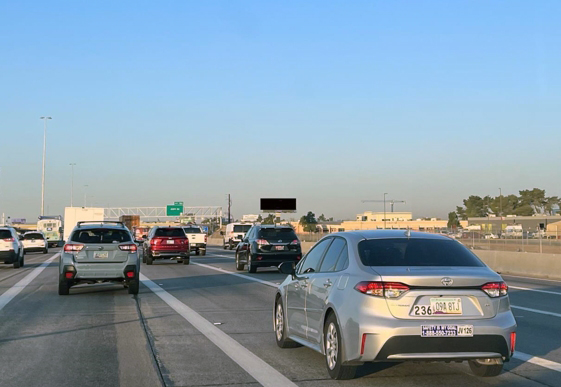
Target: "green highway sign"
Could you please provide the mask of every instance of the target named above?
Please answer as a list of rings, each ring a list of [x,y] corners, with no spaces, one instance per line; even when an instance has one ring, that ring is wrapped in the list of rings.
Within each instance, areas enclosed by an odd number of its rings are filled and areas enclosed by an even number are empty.
[[[175,201],[177,202],[174,202],[174,206],[179,206],[183,207],[184,206],[184,202],[180,201],[182,202]]]
[[[175,205],[167,205],[166,210],[166,216],[179,216],[182,214],[183,210],[183,205],[177,205],[173,204]]]

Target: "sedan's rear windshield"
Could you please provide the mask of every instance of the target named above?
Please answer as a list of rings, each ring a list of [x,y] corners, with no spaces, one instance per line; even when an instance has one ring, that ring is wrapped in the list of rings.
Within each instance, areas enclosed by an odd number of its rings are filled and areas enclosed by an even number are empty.
[[[473,253],[461,244],[452,240],[448,240],[393,238],[395,239],[372,239],[359,242],[358,249],[362,263],[367,266],[451,266],[480,267],[484,265]]]
[[[298,239],[292,228],[264,228],[259,231],[258,238],[270,239],[289,240],[287,239],[293,240]]]
[[[29,234],[25,234],[23,237],[24,240],[41,239],[44,239],[43,235],[39,233],[27,233]]]
[[[158,228],[155,232],[155,237],[186,237],[185,233],[182,228]]]
[[[8,230],[0,230],[0,239],[8,239],[13,237],[10,231]]]
[[[202,233],[200,228],[192,227],[190,228],[184,228],[185,233],[189,234],[198,233]]]
[[[132,240],[128,231],[117,229],[110,229],[98,228],[96,229],[78,230],[74,231],[71,237],[71,241],[75,242],[86,243],[98,243],[102,244],[107,243],[114,243],[129,242]]]
[[[249,225],[234,225],[233,232],[241,232],[245,233],[253,226]]]

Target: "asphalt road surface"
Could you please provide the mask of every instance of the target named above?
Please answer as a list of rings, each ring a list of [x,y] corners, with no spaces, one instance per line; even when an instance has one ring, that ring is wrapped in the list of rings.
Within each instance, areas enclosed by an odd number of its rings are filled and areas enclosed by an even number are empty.
[[[355,386],[378,385],[407,386],[561,386],[561,282],[514,277],[505,277],[510,287],[510,297],[519,326],[516,358],[506,364],[504,373],[495,378],[478,378],[470,374],[467,363],[402,363],[368,364],[360,368],[356,380],[334,381],[329,378],[322,355],[306,348],[282,349],[277,347],[272,329],[272,310],[276,286],[285,277],[273,269],[260,269],[255,275],[235,271],[233,253],[212,246],[205,257],[192,257],[190,266],[169,261],[158,261],[152,266],[141,265],[142,283],[138,297],[132,296],[120,285],[106,284],[80,286],[71,289],[70,296],[57,296],[57,249],[48,254],[27,254],[24,269],[13,269],[11,265],[0,265],[0,386],[256,386],[260,385],[281,386]]]

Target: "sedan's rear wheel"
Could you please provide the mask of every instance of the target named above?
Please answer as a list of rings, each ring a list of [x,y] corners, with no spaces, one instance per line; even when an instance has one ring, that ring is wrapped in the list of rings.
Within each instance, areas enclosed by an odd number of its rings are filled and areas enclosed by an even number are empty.
[[[295,342],[287,337],[287,332],[286,327],[288,324],[284,314],[284,310],[281,297],[279,296],[276,303],[275,307],[274,322],[275,336],[277,345],[281,348],[292,348],[301,346],[300,344]]]
[[[69,295],[69,289],[70,287],[67,281],[63,280],[59,280],[58,293],[60,295]]]
[[[471,370],[473,374],[479,377],[491,377],[498,376],[502,371],[503,367],[503,363],[501,359],[478,359],[474,360],[469,360],[468,362]]]
[[[240,271],[244,270],[244,266],[246,266],[242,263],[240,263],[239,256],[237,252],[235,258],[236,270]]]
[[[327,319],[324,328],[324,342],[326,358],[326,363],[329,375],[333,379],[342,380],[354,378],[357,367],[355,366],[351,366],[343,365],[343,347],[342,338],[335,314],[331,313]]]

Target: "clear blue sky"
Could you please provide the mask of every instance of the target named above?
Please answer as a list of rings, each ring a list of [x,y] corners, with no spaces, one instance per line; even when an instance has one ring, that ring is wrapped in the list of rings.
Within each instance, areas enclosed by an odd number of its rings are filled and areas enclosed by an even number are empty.
[[[300,213],[309,210],[338,218],[352,218],[358,212],[383,208],[360,203],[361,199],[389,197],[408,201],[397,209],[413,211],[415,216],[444,216],[470,194],[498,195],[498,186],[507,194],[538,186],[551,195],[561,195],[561,2],[557,1],[196,1],[0,1],[0,211],[15,217],[36,218],[40,209],[42,126],[39,116],[49,115],[46,206],[51,214],[61,213],[70,200],[70,162],[76,163],[75,202],[83,205],[84,185],[88,185],[89,204],[100,206],[161,206],[180,199],[187,205],[226,205],[225,194],[233,194],[234,214],[257,213],[259,197],[298,197]]]

